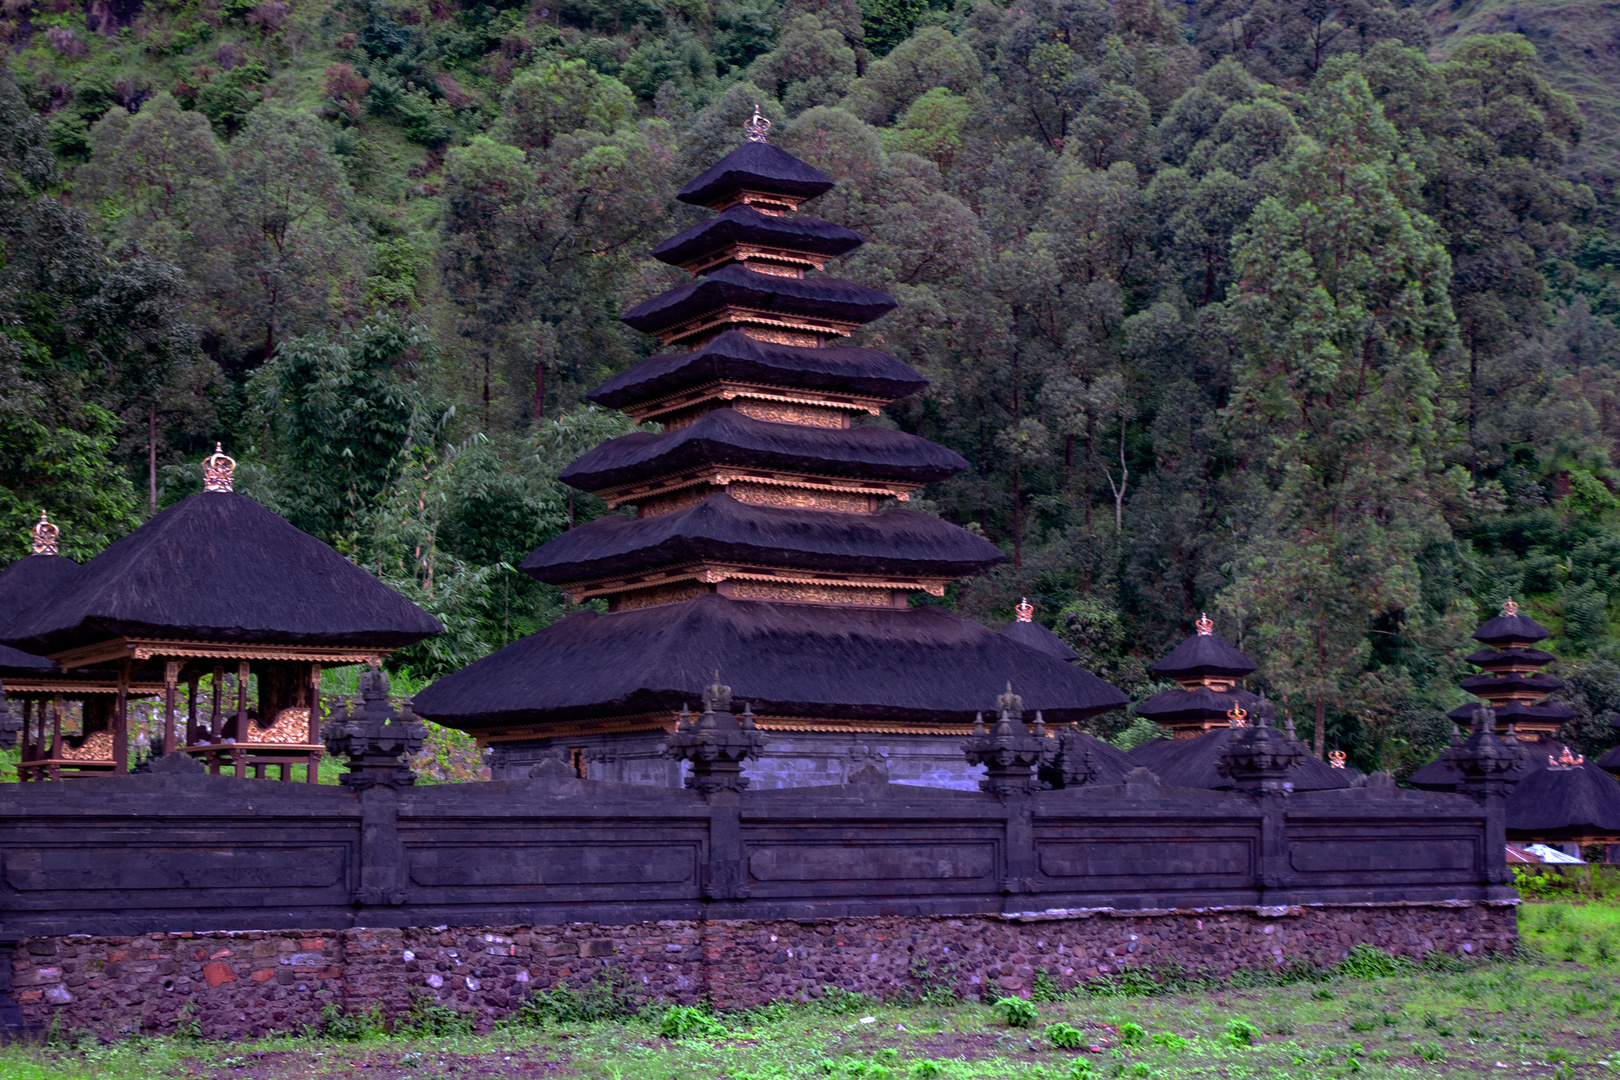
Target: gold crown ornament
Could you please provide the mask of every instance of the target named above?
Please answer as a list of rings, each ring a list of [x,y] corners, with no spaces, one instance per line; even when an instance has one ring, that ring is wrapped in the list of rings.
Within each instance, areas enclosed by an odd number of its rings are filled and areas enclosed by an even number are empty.
[[[1508,597],[1501,606],[1500,613],[1502,617],[1514,617],[1518,615],[1520,609],[1518,604],[1513,601],[1511,597]]]
[[[42,511],[38,523],[32,527],[32,553],[36,555],[58,555],[58,540],[61,528],[49,522],[46,513]]]
[[[771,121],[764,117],[756,104],[751,118],[744,125],[745,133],[748,141],[762,143],[767,142]]]
[[[1019,604],[1015,606],[1016,617],[1016,621],[1022,623],[1029,623],[1033,621],[1034,606],[1025,598],[1022,598]]]
[[[1248,714],[1241,706],[1238,701],[1234,699],[1232,708],[1226,713],[1231,727],[1238,728],[1246,726],[1246,722]]]
[[[1197,636],[1212,636],[1214,632],[1214,622],[1208,617],[1207,613],[1201,613],[1200,617],[1195,623],[1195,627]]]
[[[1574,755],[1568,747],[1564,745],[1561,755],[1548,755],[1548,768],[1557,771],[1568,771],[1583,765],[1584,761],[1584,755]]]
[[[1347,761],[1347,754],[1341,749],[1336,748],[1328,754],[1329,763],[1332,768],[1339,769],[1345,769]]]
[[[221,444],[216,442],[216,451],[204,461],[204,490],[208,492],[231,492],[233,488],[233,473],[237,461],[223,453]]]

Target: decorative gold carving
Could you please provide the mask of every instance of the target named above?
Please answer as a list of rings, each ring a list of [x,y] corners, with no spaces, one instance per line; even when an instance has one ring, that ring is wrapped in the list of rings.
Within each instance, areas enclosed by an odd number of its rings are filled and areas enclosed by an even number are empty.
[[[839,394],[758,384],[718,381],[672,395],[627,407],[625,411],[639,423],[656,418],[668,428],[667,414],[707,402],[720,401],[728,402],[741,398],[747,398],[816,406],[847,411],[862,410],[876,416],[892,398]]]
[[[843,429],[849,426],[847,413],[840,409],[743,399],[739,399],[731,406],[737,411],[752,418],[770,422],[829,429]]]
[[[1195,625],[1197,636],[1212,636],[1214,631],[1214,623],[1207,615],[1207,613],[1201,613],[1200,618],[1196,621]]]
[[[323,647],[128,638],[114,638],[50,655],[64,670],[108,661],[128,659],[142,661],[155,658],[215,658],[312,661],[331,664],[380,663],[393,649]]]
[[[834,605],[883,608],[894,606],[892,590],[857,586],[797,584],[781,582],[739,580],[728,582],[728,595],[736,598],[767,601],[805,602]]]
[[[641,518],[655,517],[685,509],[699,502],[722,489],[708,486],[694,486],[664,495],[637,502],[637,516]]]
[[[249,720],[243,741],[248,744],[306,744],[309,732],[309,709],[304,707],[291,707],[281,710],[271,725],[261,728],[256,720]]]
[[[875,498],[869,494],[827,491],[738,482],[733,482],[726,490],[738,501],[753,504],[792,508],[816,509],[850,513],[868,514],[874,512]]]
[[[1520,609],[1518,604],[1509,596],[1501,606],[1500,613],[1502,617],[1516,617]]]
[[[769,215],[778,216],[796,211],[804,200],[802,197],[777,193],[742,190],[710,205],[715,211],[721,212],[733,205],[744,204]]]
[[[686,601],[713,592],[713,586],[699,581],[686,581],[619,593],[611,597],[609,603],[611,611],[630,610]]]
[[[216,451],[204,461],[204,490],[210,492],[231,492],[236,461],[223,453],[221,444],[216,442]]]
[[[769,343],[791,346],[817,348],[822,346],[823,332],[757,325],[742,325],[737,327],[749,337]],[[701,341],[693,343],[692,348],[696,348],[729,327],[722,327]]]
[[[1248,715],[1247,711],[1242,708],[1239,702],[1234,700],[1232,708],[1226,713],[1231,727],[1236,728],[1240,728],[1246,726],[1246,720]]]
[[[753,142],[764,143],[768,141],[768,133],[772,125],[770,120],[762,115],[758,105],[756,104],[751,118],[744,125],[745,135],[748,141]]]
[[[1337,748],[1328,754],[1329,763],[1332,768],[1339,769],[1345,769],[1347,766],[1347,754],[1342,750]]]
[[[113,731],[105,730],[92,733],[86,737],[77,749],[63,742],[60,756],[61,760],[111,763],[115,760]]]
[[[1548,755],[1548,769],[1558,771],[1568,771],[1575,768],[1580,767],[1584,764],[1584,755],[1574,755],[1568,747],[1564,746],[1561,755]]]
[[[780,343],[818,347],[821,337],[828,335],[847,336],[862,325],[858,322],[804,317],[786,318],[777,313],[755,309],[726,305],[684,322],[653,332],[664,345],[693,345],[695,339],[705,341],[724,330],[736,328],[762,340],[776,340],[756,332],[761,328],[770,333],[790,332],[799,335],[793,340]]]
[[[745,261],[746,268],[758,273],[788,278],[802,278],[805,270],[800,266],[784,265],[780,263],[755,258]]]
[[[893,497],[901,502],[908,501],[910,493],[921,485],[893,482],[854,481],[804,474],[758,471],[738,472],[714,470],[679,475],[639,484],[602,489],[594,493],[613,508],[626,503],[637,503],[675,491],[697,486],[725,487],[737,482]]]
[[[1033,619],[1034,607],[1028,602],[1027,598],[1022,598],[1019,604],[1015,606],[1016,621],[1022,623],[1032,623]]]
[[[752,581],[818,588],[876,590],[887,595],[895,591],[923,591],[936,596],[942,595],[951,578],[890,579],[857,575],[825,574],[763,567],[714,564],[689,564],[635,576],[591,580],[563,585],[575,604],[594,597],[622,595],[634,592],[647,593],[683,582],[701,583],[703,592],[714,591],[708,587],[725,582]],[[655,602],[675,602],[698,593],[690,593]],[[727,594],[742,597],[736,590],[728,587]]]
[[[46,513],[41,511],[39,522],[32,527],[32,554],[37,555],[58,555],[58,540],[60,533],[60,528],[49,521]]]

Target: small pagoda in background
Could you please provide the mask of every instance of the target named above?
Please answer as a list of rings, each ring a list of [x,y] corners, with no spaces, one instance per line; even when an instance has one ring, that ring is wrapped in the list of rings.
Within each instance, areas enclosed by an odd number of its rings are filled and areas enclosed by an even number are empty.
[[[1135,706],[1134,713],[1163,726],[1178,740],[1197,738],[1209,730],[1229,727],[1234,708],[1252,714],[1259,702],[1254,694],[1241,686],[1241,680],[1255,671],[1257,665],[1214,631],[1214,622],[1203,613],[1195,623],[1195,633],[1148,669],[1154,674],[1177,683],[1178,688],[1164,691]]]
[[[1179,684],[1135,706],[1136,714],[1162,725],[1173,737],[1148,740],[1128,752],[1133,761],[1150,769],[1164,785],[1216,789],[1231,789],[1235,783],[1226,766],[1228,748],[1243,738],[1252,726],[1272,717],[1275,707],[1238,684],[1257,669],[1255,664],[1226,640],[1215,633],[1213,620],[1203,613],[1195,624],[1195,633],[1148,669]],[[1351,787],[1360,774],[1345,768],[1344,754],[1338,754],[1330,764],[1310,754],[1301,746],[1283,781],[1289,790],[1308,791]],[[1290,742],[1296,742],[1292,718],[1287,719],[1283,733]]]
[[[41,701],[26,737],[22,771],[31,779],[54,779],[77,772],[129,772],[129,700],[136,695],[162,695],[165,727],[151,749],[154,755],[182,752],[206,761],[212,771],[264,777],[273,768],[287,781],[299,765],[315,783],[320,755],[320,673],[323,666],[371,663],[443,629],[437,621],[328,546],[231,488],[234,462],[217,448],[205,464],[205,490],[169,507],[80,567],[47,551],[30,556],[0,573],[0,592],[15,581],[28,600],[0,629],[0,641],[51,660],[61,673],[49,682],[16,680],[26,699]],[[84,703],[85,733],[76,747],[60,734],[61,700],[76,690]],[[190,684],[183,728],[177,710],[180,685]],[[257,681],[257,702],[250,706],[249,679]],[[44,701],[55,703],[49,728],[46,723]],[[200,689],[204,677],[210,678],[207,701]],[[226,674],[235,676],[229,695]]]
[[[1557,658],[1534,646],[1551,635],[1542,625],[1521,612],[1520,606],[1509,597],[1502,605],[1499,615],[1484,622],[1472,636],[1486,646],[1464,658],[1482,671],[1462,680],[1458,685],[1481,700],[1493,718],[1497,735],[1508,736],[1523,752],[1521,773],[1547,767],[1541,763],[1558,757],[1565,748],[1553,736],[1575,715],[1569,708],[1546,699],[1549,694],[1564,687],[1565,683],[1541,670]],[[1414,772],[1408,781],[1417,787],[1448,791],[1458,778],[1444,755]],[[1446,714],[1458,730],[1470,726],[1480,702],[1457,707]]]
[[[866,744],[882,743],[894,778],[972,788],[959,746],[992,688],[1008,682],[1053,724],[1080,720],[1125,704],[1123,693],[1072,664],[926,602],[962,576],[983,573],[1004,557],[998,548],[962,528],[903,506],[917,489],[968,468],[964,458],[922,438],[863,420],[927,384],[917,371],[886,353],[843,343],[850,334],[895,309],[888,295],[819,272],[864,242],[856,232],[799,210],[835,185],[832,179],[766,141],[767,122],[755,115],[743,145],[682,189],[677,198],[717,213],[656,247],[654,256],[689,273],[692,279],[631,309],[623,320],[671,349],[609,380],[589,396],[595,402],[662,425],[662,432],[626,434],[583,454],[562,473],[563,482],[636,512],[604,517],[562,534],[528,556],[522,571],[562,588],[574,602],[603,600],[608,613],[577,613],[436,682],[415,699],[418,713],[494,746],[493,775],[516,776],[561,749],[583,777],[674,786],[680,765],[663,754],[666,737],[710,681],[727,683],[771,744],[749,773],[764,787],[840,782]]]

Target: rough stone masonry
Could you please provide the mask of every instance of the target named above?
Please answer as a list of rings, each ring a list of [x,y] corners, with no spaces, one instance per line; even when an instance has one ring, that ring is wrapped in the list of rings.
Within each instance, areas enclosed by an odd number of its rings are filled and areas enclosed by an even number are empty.
[[[251,1036],[315,1026],[328,1005],[347,1013],[399,1014],[421,999],[457,1009],[482,1029],[514,1011],[529,994],[562,986],[585,987],[604,977],[638,999],[736,1009],[820,995],[827,986],[891,999],[940,987],[968,997],[1028,994],[1038,971],[1063,988],[1117,974],[1128,967],[1224,977],[1236,970],[1335,964],[1360,942],[1416,959],[1434,950],[1465,957],[1511,952],[1518,942],[1514,901],[1452,902],[1126,912],[1111,909],[985,916],[886,916],[809,920],[661,921],[619,925],[510,926],[179,933],[120,937],[80,935],[28,938],[13,951],[13,991],[29,1022],[109,1036],[170,1032],[193,1021],[208,1038]]]

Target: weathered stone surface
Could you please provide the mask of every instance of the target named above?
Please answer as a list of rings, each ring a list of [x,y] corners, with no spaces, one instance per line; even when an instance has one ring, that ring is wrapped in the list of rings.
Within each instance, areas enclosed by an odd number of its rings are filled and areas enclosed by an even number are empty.
[[[816,920],[668,920],[635,924],[268,931],[31,939],[12,949],[13,991],[29,1021],[112,1036],[172,1031],[183,1018],[194,1018],[207,1038],[235,1038],[317,1024],[323,1007],[399,1014],[421,995],[458,1010],[484,1029],[520,1006],[527,994],[560,986],[583,986],[605,976],[638,999],[687,1003],[705,1000],[724,1010],[816,996],[828,985],[881,998],[904,996],[937,984],[967,996],[1028,993],[1038,970],[1062,987],[1114,975],[1126,967],[1173,969],[1213,976],[1299,964],[1332,965],[1362,942],[1411,958],[1437,951],[1466,956],[1510,952],[1518,941],[1514,905],[1462,902],[1453,904],[1320,906],[1143,914],[1108,910],[1016,916],[882,916]]]

